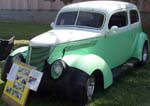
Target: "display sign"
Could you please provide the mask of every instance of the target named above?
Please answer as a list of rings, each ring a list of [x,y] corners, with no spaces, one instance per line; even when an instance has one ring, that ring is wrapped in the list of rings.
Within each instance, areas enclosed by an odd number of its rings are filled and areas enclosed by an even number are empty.
[[[43,73],[36,70],[35,67],[30,66],[26,64],[19,62],[14,62],[9,73],[7,77],[7,80],[2,97],[9,105],[10,103],[10,106],[24,106],[29,93],[29,89],[36,91],[37,91],[39,85],[42,77]]]

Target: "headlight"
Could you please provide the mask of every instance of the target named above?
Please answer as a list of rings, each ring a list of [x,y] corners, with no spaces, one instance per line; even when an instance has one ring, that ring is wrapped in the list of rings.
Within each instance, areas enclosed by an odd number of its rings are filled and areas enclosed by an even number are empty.
[[[60,77],[61,76],[63,71],[65,68],[65,64],[62,60],[58,60],[54,62],[51,67],[51,74],[52,78],[56,79]]]

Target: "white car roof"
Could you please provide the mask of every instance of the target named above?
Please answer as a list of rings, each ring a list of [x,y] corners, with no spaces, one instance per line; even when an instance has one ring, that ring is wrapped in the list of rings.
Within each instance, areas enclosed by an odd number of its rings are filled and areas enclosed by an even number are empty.
[[[137,9],[137,8],[134,4],[125,2],[117,1],[86,1],[88,2],[83,2],[71,4],[63,7],[60,11],[62,12],[63,11],[81,11],[79,10],[84,11],[89,11],[87,10],[91,11],[89,10],[94,11],[107,12],[109,13],[113,11],[121,9],[132,8]]]

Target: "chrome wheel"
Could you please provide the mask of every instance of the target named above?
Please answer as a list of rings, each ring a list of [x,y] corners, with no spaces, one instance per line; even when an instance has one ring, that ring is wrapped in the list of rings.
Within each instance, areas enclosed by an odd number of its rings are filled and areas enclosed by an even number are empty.
[[[87,97],[88,101],[91,101],[92,99],[93,93],[94,95],[95,85],[95,78],[94,77],[90,77],[87,81]]]
[[[141,56],[142,60],[140,61],[139,62],[137,65],[139,66],[143,66],[147,63],[148,57],[148,44],[146,42],[143,47],[142,54],[142,58]]]
[[[142,58],[143,62],[146,62],[147,61],[148,53],[147,47],[145,46],[143,50],[143,54]]]

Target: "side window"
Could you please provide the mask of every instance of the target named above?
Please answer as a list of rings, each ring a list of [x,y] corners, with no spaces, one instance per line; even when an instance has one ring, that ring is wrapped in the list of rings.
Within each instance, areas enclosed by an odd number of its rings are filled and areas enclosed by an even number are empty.
[[[131,10],[130,13],[130,18],[131,24],[135,23],[139,21],[139,17],[137,11],[135,10]]]
[[[117,26],[120,27],[118,28],[123,27],[128,25],[128,21],[127,12],[123,11],[125,12],[118,12],[112,15],[109,21],[108,27],[109,29],[113,26]]]

